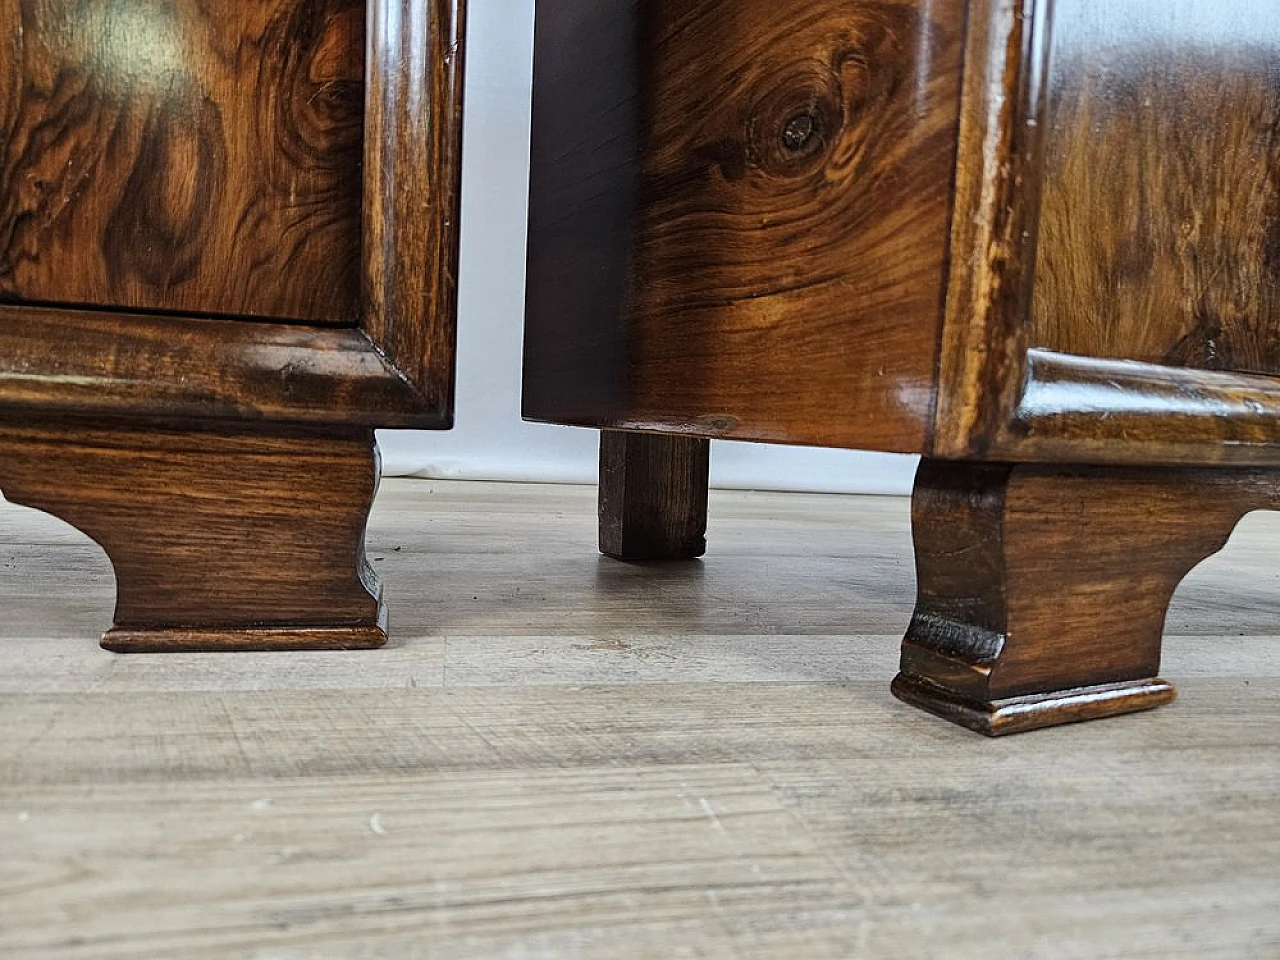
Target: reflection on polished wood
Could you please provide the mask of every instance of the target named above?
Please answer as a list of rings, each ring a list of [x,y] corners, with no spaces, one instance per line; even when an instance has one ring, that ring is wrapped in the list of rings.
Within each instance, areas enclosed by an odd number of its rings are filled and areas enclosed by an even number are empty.
[[[139,3],[0,0],[5,56],[0,81],[0,295],[3,299],[343,323],[358,320],[365,5],[359,0],[294,0]]]
[[[1242,0],[1107,0],[1055,0],[1043,152],[1045,164],[1030,345],[1082,356],[1129,359],[1178,367],[1280,375],[1280,73],[1280,18],[1274,5]]]
[[[945,266],[948,195],[955,145],[964,9],[961,3],[921,4],[912,0],[821,0],[798,7],[769,0],[654,0],[571,0],[538,8],[524,410],[529,417],[587,424],[669,429],[709,436],[916,450],[927,440]],[[865,416],[829,416],[833,398]]]
[[[1280,456],[1280,378],[1072,356],[1033,349],[1027,353],[1027,375],[1010,431],[1025,458],[1054,462],[1084,461],[1126,463],[1202,463],[1212,454],[1223,463],[1251,463]]]

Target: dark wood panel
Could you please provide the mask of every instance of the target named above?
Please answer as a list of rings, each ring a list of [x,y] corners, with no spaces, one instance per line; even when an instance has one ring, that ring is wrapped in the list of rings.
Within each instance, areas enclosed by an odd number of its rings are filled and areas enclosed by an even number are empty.
[[[4,299],[350,323],[358,318],[365,6],[358,0],[175,0],[147,4],[126,0],[0,0],[4,69],[0,71],[0,296]]]
[[[1067,353],[1226,371],[1280,373],[1280,70],[1280,7],[1251,0],[1057,0],[1054,6],[1045,175],[1030,345]]]
[[[701,435],[900,450],[922,450],[932,416],[964,36],[964,5],[892,0],[820,0],[800,5],[764,0],[567,1],[538,7],[526,364],[526,416],[591,424],[680,430]]]

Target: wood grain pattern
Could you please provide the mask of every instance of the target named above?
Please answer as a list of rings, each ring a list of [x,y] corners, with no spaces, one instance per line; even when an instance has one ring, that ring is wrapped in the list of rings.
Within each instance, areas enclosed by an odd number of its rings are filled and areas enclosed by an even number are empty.
[[[606,430],[601,432],[599,480],[599,540],[601,553],[624,561],[643,561],[697,558],[706,551],[707,500],[711,441],[694,438]]]
[[[105,647],[120,651],[331,648],[379,646],[386,641],[379,582],[364,557],[364,527],[378,479],[376,449],[370,429],[248,433],[247,427],[195,429],[189,425],[126,426],[102,423],[0,421],[0,487],[7,499],[55,514],[89,535],[104,548],[116,571],[117,597],[114,627],[102,640]]]
[[[1222,548],[1241,517],[1254,509],[1280,509],[1280,480],[1274,472],[1159,468],[1077,468],[946,463],[925,460],[918,476],[912,511],[920,595],[903,647],[902,671],[893,689],[904,699],[991,736],[1144,708],[1172,700],[1173,688],[1157,677],[1165,612],[1176,588],[1193,566]]]
[[[461,195],[463,84],[466,19],[466,0],[377,0],[370,4],[370,62],[364,154],[363,316],[361,326],[380,351],[422,395],[423,405],[452,418]]]
[[[450,426],[449,405],[437,408],[393,366],[364,332],[352,329],[111,313],[54,308],[0,305],[0,401],[6,408],[44,417],[61,412],[107,417],[134,416],[261,420],[441,429]],[[437,357],[439,363],[452,369],[452,357]]]
[[[1043,165],[1041,125],[1048,46],[1048,5],[1017,0],[970,0],[950,238],[948,278],[937,378],[937,398],[931,445],[931,455],[946,458],[983,457],[1010,417],[1022,380],[1026,319],[1030,304],[1035,254],[1037,192]]]
[[[357,0],[274,0],[246,5],[235,0],[177,0],[159,5],[106,0],[3,0],[0,9],[7,63],[0,73],[0,298],[14,300],[302,320],[314,323],[353,323],[359,316],[360,203],[364,54],[364,4]]]
[[[1084,0],[1055,2],[1049,102],[1045,121],[1046,147],[1030,346],[1089,357],[1119,358],[1198,369],[1280,374],[1280,77],[1274,67],[1280,55],[1280,18],[1272,7],[1242,0],[1199,3],[1192,0],[1122,0],[1100,4]]]
[[[919,450],[928,431],[942,296],[948,205],[955,149],[964,13],[963,5],[823,0],[798,9],[765,0],[597,4],[578,1],[539,7],[535,75],[525,412],[530,417],[738,438]],[[570,251],[595,250],[578,262]]]
[[[1280,466],[1280,379],[1266,376],[1084,357],[1032,349],[1026,353],[1026,376],[1012,419],[992,455],[1007,451],[1013,459],[1051,462],[1232,464]]]

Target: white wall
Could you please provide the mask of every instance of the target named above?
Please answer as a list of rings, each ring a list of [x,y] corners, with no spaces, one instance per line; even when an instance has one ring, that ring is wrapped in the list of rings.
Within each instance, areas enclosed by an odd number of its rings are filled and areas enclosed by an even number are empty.
[[[523,423],[520,419],[519,393],[532,40],[533,0],[490,0],[471,4],[467,56],[456,427],[452,432],[382,431],[380,436],[386,475],[579,482],[595,482],[596,431]],[[712,483],[722,487],[908,493],[915,461],[910,457],[740,443],[720,442],[713,445]]]

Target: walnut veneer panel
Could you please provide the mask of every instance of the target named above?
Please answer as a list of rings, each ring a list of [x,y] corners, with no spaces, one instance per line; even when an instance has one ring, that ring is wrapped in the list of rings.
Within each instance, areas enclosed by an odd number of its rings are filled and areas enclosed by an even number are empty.
[[[926,443],[933,396],[958,119],[965,8],[962,3],[838,0],[781,5],[774,0],[568,0],[538,9],[526,371],[526,416],[579,423],[675,429],[702,435],[917,451]]]
[[[1031,346],[1084,355],[1217,370],[1280,374],[1280,72],[1280,20],[1252,0],[1108,0],[1058,0],[1053,10],[1050,92]]]
[[[117,0],[0,0],[0,295],[2,299],[335,322],[353,322],[358,315],[365,7],[359,0],[175,0],[162,4]]]

